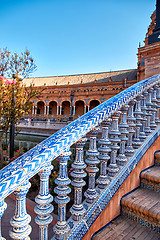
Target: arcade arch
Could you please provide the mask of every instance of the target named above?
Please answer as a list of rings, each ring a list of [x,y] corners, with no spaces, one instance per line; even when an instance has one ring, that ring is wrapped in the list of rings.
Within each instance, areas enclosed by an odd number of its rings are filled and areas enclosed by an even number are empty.
[[[38,103],[37,101],[37,114],[42,115],[44,114],[44,108],[45,106],[43,101],[39,101]]]
[[[90,103],[90,110],[94,108],[100,104],[101,103],[97,100],[91,100]]]
[[[70,113],[70,102],[68,101],[63,101],[62,104],[62,115],[66,116],[64,117],[69,117]]]
[[[49,104],[49,115],[55,115],[53,116],[57,115],[57,102],[55,101],[51,101]]]
[[[84,110],[84,104],[85,106],[84,101],[80,100],[78,100],[77,102],[76,100],[75,107],[75,115],[77,116],[81,115],[80,116],[84,114],[85,113]]]

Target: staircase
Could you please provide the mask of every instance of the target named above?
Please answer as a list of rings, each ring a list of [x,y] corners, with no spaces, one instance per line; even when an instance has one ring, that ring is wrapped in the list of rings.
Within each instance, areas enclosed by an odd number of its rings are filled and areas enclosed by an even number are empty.
[[[155,153],[155,166],[146,170],[141,173],[141,183],[140,187],[122,198],[121,203],[121,210],[122,208],[121,214],[118,218],[114,220],[107,226],[99,232],[91,239],[96,240],[121,240],[119,239],[129,240],[133,239],[140,240],[155,240],[160,239],[160,152]]]
[[[108,234],[110,239],[115,239],[117,232],[121,239],[137,238],[142,235],[143,238],[158,239],[160,235],[159,233],[159,178],[160,174],[159,169],[159,159],[156,166],[142,174],[142,179],[141,187],[127,196],[125,195],[140,185],[140,180],[139,175],[142,170],[146,169],[154,164],[154,160],[153,153],[160,149],[160,121],[159,117],[160,99],[160,74],[154,76],[139,82],[121,92],[117,95],[109,99],[66,126],[15,160],[10,163],[4,168],[0,170],[0,218],[11,206],[6,204],[7,198],[12,192],[15,197],[15,207],[10,221],[11,228],[5,240],[14,239],[29,239],[32,229],[36,237],[30,237],[35,240],[38,235],[36,228],[31,229],[30,223],[31,217],[26,210],[26,195],[30,186],[34,187],[33,181],[38,173],[39,177],[37,181],[40,185],[38,194],[35,199],[36,204],[34,208],[36,215],[35,221],[38,226],[39,232],[40,240],[48,239],[48,235],[57,240],[90,240],[92,235],[120,214],[120,201],[123,196],[122,205],[123,216],[115,221],[114,221],[117,231],[110,231],[110,233],[103,233],[105,238]],[[52,221],[52,213],[56,213],[58,208],[58,219],[52,230],[50,236],[50,227],[49,225]],[[5,219],[2,219],[2,234],[8,231],[5,227]],[[74,158],[70,149],[74,143],[75,145]],[[141,225],[147,225],[152,229],[148,229]],[[1,226],[0,229],[0,239],[4,239],[1,234]],[[138,220],[133,225],[132,219]],[[52,203],[54,199],[55,205],[55,211]],[[72,214],[69,218],[66,212]],[[71,199],[68,195],[73,196]],[[49,183],[52,183],[49,188]]]

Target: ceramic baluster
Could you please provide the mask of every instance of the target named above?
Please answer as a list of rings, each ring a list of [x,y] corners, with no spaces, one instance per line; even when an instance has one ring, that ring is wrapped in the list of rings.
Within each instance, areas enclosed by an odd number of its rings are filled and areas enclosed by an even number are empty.
[[[31,232],[31,227],[29,224],[31,220],[31,219],[30,215],[27,214],[26,209],[26,195],[31,184],[27,181],[24,184],[17,188],[14,192],[14,194],[16,198],[16,204],[15,215],[11,218],[10,223],[12,227],[10,231],[9,230],[9,234],[12,239],[19,240],[30,240],[30,238],[29,236]]]
[[[5,210],[7,207],[7,205],[4,201],[3,199],[1,202],[0,200],[0,240],[6,240],[6,239],[2,237],[1,230],[1,219],[3,215]]]
[[[70,228],[66,221],[66,205],[70,200],[71,199],[67,196],[71,191],[71,189],[66,185],[70,184],[71,180],[68,178],[67,169],[67,163],[69,159],[70,161],[69,155],[70,157],[71,153],[69,150],[67,150],[61,154],[58,158],[59,162],[59,174],[55,182],[55,183],[59,186],[55,187],[54,191],[57,195],[54,200],[58,205],[58,220],[56,224],[53,229],[55,234],[55,235],[52,239],[60,240],[64,239],[68,232],[69,232]]]
[[[111,147],[111,152],[110,163],[107,169],[108,171],[108,176],[111,178],[115,176],[118,172],[119,171],[119,167],[118,167],[116,162],[117,152],[120,147],[117,145],[122,141],[119,138],[120,133],[118,127],[118,120],[120,116],[120,112],[117,112],[112,115],[112,122],[111,129],[109,133],[111,137],[110,137],[109,141],[110,139],[111,144],[110,149]]]
[[[82,191],[83,185],[84,187],[86,183],[85,182],[83,179],[87,175],[85,171],[82,169],[86,168],[86,164],[84,163],[83,156],[83,148],[85,144],[87,139],[85,138],[81,138],[76,144],[76,155],[74,163],[71,165],[74,170],[71,172],[71,176],[74,178],[71,183],[74,188],[74,203],[70,210],[73,220],[78,221],[80,220],[85,213],[86,211],[82,203]]]
[[[133,136],[135,132],[135,123],[136,117],[135,119],[133,111],[134,109],[135,101],[130,101],[129,104],[128,114],[127,118],[127,122],[129,126],[128,131],[129,132],[128,135],[127,145],[126,147],[125,154],[127,157],[131,157],[134,153],[133,142]]]
[[[156,130],[154,129],[158,126],[157,125],[155,122],[155,118],[157,110],[157,105],[156,92],[156,88],[154,88],[156,87],[152,88],[151,101],[153,105],[152,106],[153,109],[151,119],[150,126],[151,130]]]
[[[160,122],[159,116],[160,106],[160,85],[157,85],[156,93],[157,103],[157,112],[156,110],[155,120],[156,124],[159,124]]]
[[[140,133],[140,129],[142,125],[141,121],[142,119],[141,103],[140,103],[142,99],[142,96],[138,96],[136,97],[136,101],[134,115],[136,119],[135,124],[135,132],[133,140],[133,146],[136,150],[137,149],[141,146],[141,142],[139,137]]]
[[[100,165],[100,175],[97,180],[96,182],[98,183],[98,188],[103,189],[108,185],[110,181],[108,177],[106,172],[107,170],[107,163],[110,158],[108,155],[108,154],[111,150],[109,146],[110,146],[111,143],[108,138],[108,128],[110,125],[110,119],[106,119],[108,120],[103,121],[102,126],[102,135],[100,140],[99,141],[100,147],[98,148],[99,154],[98,158],[99,158],[101,164]]]
[[[151,103],[151,99],[152,89],[149,89],[148,92],[146,100],[147,111],[146,109],[147,114],[146,118],[147,118],[145,130],[145,132],[147,136],[152,132],[150,126],[151,119],[152,113],[154,109],[152,108],[153,104]]]
[[[88,157],[85,161],[86,162],[88,166],[86,169],[86,170],[88,173],[89,178],[88,183],[88,188],[86,192],[84,194],[86,198],[87,203],[92,203],[96,200],[97,196],[97,193],[95,187],[95,179],[96,173],[100,170],[95,166],[100,162],[98,158],[99,153],[96,146],[96,139],[99,129],[100,128],[95,128],[90,132],[89,137],[90,135],[90,143],[89,150],[85,153],[89,156]]]
[[[129,125],[127,123],[127,117],[128,105],[125,105],[125,106],[121,108],[121,121],[119,125],[119,129],[121,134],[119,138],[120,138],[121,142],[120,143],[120,152],[117,159],[117,165],[120,166],[124,166],[127,161],[128,160],[126,155],[125,152],[125,146],[126,142],[128,139],[127,134],[129,133],[127,129],[128,129]]]
[[[40,190],[38,195],[36,196],[35,201],[37,204],[34,209],[35,213],[38,214],[35,219],[35,221],[39,226],[39,239],[42,240],[48,240],[48,225],[52,222],[53,218],[50,214],[53,210],[54,209],[52,205],[50,204],[53,200],[52,194],[51,196],[49,193],[49,175],[51,174],[51,170],[53,167],[50,162],[49,164],[38,173],[40,177]]]
[[[147,116],[146,109],[147,111],[146,102],[147,92],[144,92],[142,96],[141,105],[142,115],[142,119],[141,121],[142,125],[140,129],[140,132],[139,137],[141,142],[142,142],[146,139],[145,128],[147,119],[146,116]]]

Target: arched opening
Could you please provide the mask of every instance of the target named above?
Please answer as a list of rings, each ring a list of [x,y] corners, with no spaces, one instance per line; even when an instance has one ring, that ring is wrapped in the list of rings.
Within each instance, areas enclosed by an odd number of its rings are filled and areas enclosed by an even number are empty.
[[[64,117],[69,117],[70,115],[70,102],[68,101],[64,101],[62,104],[62,115],[64,115]]]
[[[97,100],[92,100],[90,103],[90,110],[94,108],[100,104],[101,103]]]
[[[53,101],[52,100],[49,104],[49,114],[54,116],[57,115],[57,102]]]
[[[76,100],[75,106],[76,112],[76,116],[80,115],[80,116],[84,114],[84,102],[81,100],[77,101]]]
[[[37,103],[37,114],[43,115],[44,113],[44,102],[40,101]]]

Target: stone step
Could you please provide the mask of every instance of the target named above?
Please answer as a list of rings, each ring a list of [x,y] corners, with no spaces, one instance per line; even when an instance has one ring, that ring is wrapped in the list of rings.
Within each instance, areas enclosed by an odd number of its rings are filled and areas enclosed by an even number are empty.
[[[149,228],[152,229],[157,232],[160,233],[160,193],[150,190],[143,188],[138,188],[138,189],[132,192],[126,196],[122,198],[121,204],[122,210],[122,214],[127,216],[129,218],[138,222],[142,225],[144,225]]]
[[[141,173],[141,187],[149,189],[153,191],[160,192],[160,168],[159,166],[155,166]]]
[[[92,239],[95,240],[134,240],[132,239],[139,240],[160,240],[160,234],[157,233],[152,230],[140,225],[140,224],[131,220],[124,216],[120,216],[115,220],[113,221],[107,226],[102,230],[95,235]]]

